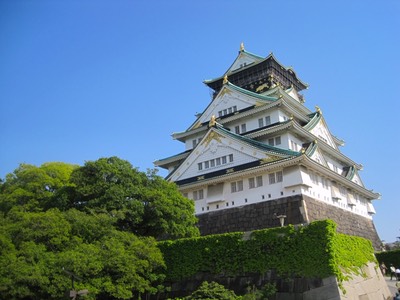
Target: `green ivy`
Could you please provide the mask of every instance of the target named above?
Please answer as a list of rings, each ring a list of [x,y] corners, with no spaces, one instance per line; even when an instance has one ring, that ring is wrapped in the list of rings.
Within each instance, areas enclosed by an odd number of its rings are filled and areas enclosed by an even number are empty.
[[[159,247],[162,251],[167,268],[167,280],[175,281],[189,278],[197,273],[204,272],[213,274],[234,276],[249,272],[264,273],[269,270],[276,270],[277,274],[282,277],[299,276],[313,278],[323,278],[333,275],[338,278],[339,283],[349,278],[349,274],[362,274],[362,267],[369,262],[376,262],[371,242],[362,238],[337,233],[335,224],[332,220],[315,221],[307,226],[295,228],[291,225],[284,227],[253,231],[249,239],[243,239],[244,233],[240,232],[191,238],[160,242]]]

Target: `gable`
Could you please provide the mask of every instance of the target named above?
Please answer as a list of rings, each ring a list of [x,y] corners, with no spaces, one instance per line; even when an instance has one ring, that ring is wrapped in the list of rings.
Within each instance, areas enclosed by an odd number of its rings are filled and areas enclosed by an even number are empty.
[[[241,110],[249,107],[261,105],[265,104],[265,102],[236,90],[227,85],[225,85],[218,94],[215,98],[205,110],[196,122],[196,124],[201,124],[210,120],[212,116],[219,117],[234,113]]]
[[[176,181],[180,181],[188,178],[197,177],[201,178],[205,174],[221,170],[233,168],[238,165],[242,165],[248,163],[262,160],[266,162],[277,160],[282,158],[282,157],[264,150],[255,147],[232,137],[231,135],[222,133],[214,128],[211,128],[206,135],[172,175],[169,180]]]
[[[260,61],[260,59],[254,58],[256,57],[250,55],[243,51],[240,51],[239,55],[231,66],[227,71],[226,74],[236,71],[242,68],[250,65],[256,62]]]
[[[333,138],[323,118],[320,118],[319,122],[310,130],[310,134],[311,133],[328,144],[330,146],[335,149],[338,149],[336,143],[335,143]]]
[[[328,167],[328,165],[323,154],[319,148],[317,146],[315,150],[309,157],[311,158],[311,159],[327,167]]]

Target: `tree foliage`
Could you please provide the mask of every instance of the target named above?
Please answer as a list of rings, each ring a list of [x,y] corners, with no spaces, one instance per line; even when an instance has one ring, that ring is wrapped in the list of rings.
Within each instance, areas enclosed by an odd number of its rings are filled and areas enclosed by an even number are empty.
[[[155,171],[140,172],[127,161],[113,157],[86,162],[82,167],[63,163],[47,163],[38,167],[24,163],[0,182],[0,261],[0,299],[65,299],[64,293],[72,288],[71,274],[75,275],[74,290],[88,289],[87,299],[122,299],[137,298],[144,293],[155,293],[161,286],[165,271],[163,257],[157,245],[157,239],[198,236],[199,232],[195,226],[194,205],[190,200],[182,196],[175,185],[157,176]]]
[[[138,237],[131,233],[117,230],[113,225],[113,219],[105,214],[99,215],[90,215],[74,210],[64,213],[56,209],[51,209],[45,212],[30,212],[12,211],[8,217],[1,219],[0,229],[3,234],[0,239],[0,299],[20,299],[24,298],[41,299],[64,299],[64,293],[72,288],[70,274],[75,274],[79,280],[74,283],[77,290],[86,289],[90,291],[89,298],[105,298],[128,299],[139,293],[156,292],[157,285],[162,282],[164,265],[162,256],[157,246],[155,239],[150,237]]]

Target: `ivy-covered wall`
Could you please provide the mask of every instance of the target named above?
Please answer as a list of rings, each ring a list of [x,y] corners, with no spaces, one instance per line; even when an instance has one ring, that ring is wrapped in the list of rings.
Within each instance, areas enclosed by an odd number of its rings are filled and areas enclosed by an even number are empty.
[[[207,236],[171,241],[160,242],[159,246],[163,254],[167,267],[167,281],[178,281],[187,279],[199,273],[207,273],[234,277],[246,273],[257,273],[262,274],[273,269],[280,277],[285,278],[301,277],[312,278],[325,278],[333,275],[338,279],[339,283],[347,279],[348,274],[354,273],[360,274],[361,267],[365,266],[368,262],[376,262],[372,245],[370,241],[363,238],[341,234],[336,232],[336,224],[330,220],[312,222],[307,226],[297,228],[290,226],[254,231],[250,234],[241,232]]]

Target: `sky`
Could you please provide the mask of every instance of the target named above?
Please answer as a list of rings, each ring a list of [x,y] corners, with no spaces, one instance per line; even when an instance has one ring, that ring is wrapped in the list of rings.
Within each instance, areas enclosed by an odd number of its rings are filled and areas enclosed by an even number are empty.
[[[400,235],[400,207],[397,188],[400,166],[398,153],[400,146],[398,123],[400,76],[400,0],[372,1],[368,0],[338,1],[205,0],[199,1],[163,0],[82,0],[56,1],[0,0],[0,179],[23,163],[39,166],[44,163],[57,161],[80,165],[104,157],[115,156],[127,160],[141,171],[154,168],[153,161],[184,151],[184,145],[170,136],[174,132],[184,131],[195,121],[195,114],[204,110],[210,101],[210,91],[202,81],[223,75],[237,56],[242,41],[247,51],[262,56],[273,53],[280,63],[293,68],[299,78],[310,85],[303,93],[306,106],[312,111],[319,105],[332,134],[345,141],[341,152],[364,166],[360,174],[365,186],[381,194],[381,199],[373,202],[377,213],[373,218],[380,238],[386,242],[395,242]],[[161,169],[158,175],[167,176],[166,171]]]

